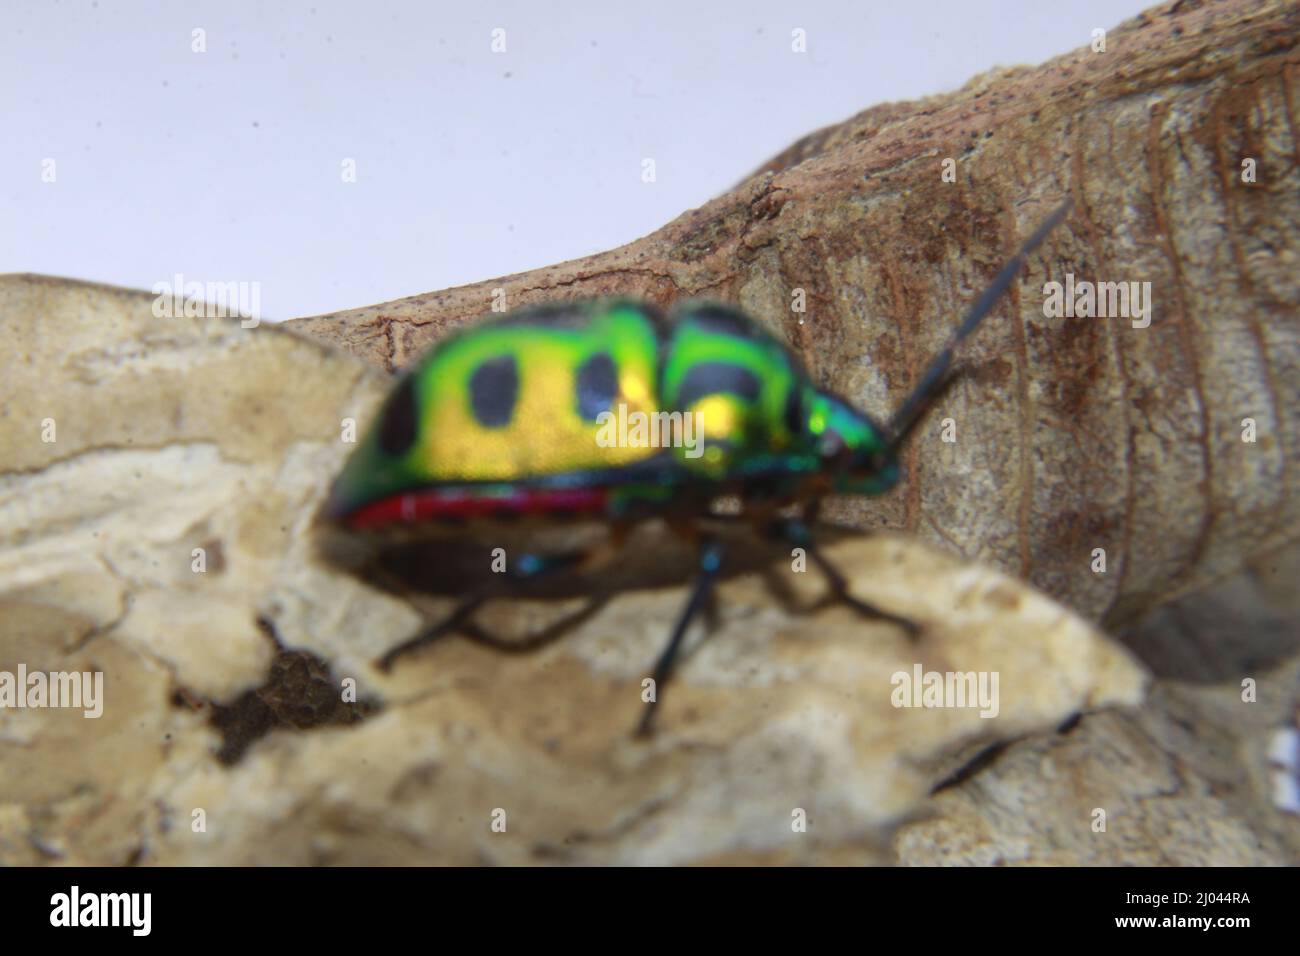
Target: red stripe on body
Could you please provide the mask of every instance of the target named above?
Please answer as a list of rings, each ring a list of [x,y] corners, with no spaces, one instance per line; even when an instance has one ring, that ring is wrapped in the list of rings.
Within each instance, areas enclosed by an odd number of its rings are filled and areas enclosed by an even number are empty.
[[[442,489],[427,489],[394,495],[364,506],[346,518],[346,525],[355,530],[372,529],[394,524],[412,524],[442,518],[471,518],[507,514],[542,514],[556,510],[586,512],[601,511],[606,505],[607,493],[605,488],[523,489],[502,496]]]

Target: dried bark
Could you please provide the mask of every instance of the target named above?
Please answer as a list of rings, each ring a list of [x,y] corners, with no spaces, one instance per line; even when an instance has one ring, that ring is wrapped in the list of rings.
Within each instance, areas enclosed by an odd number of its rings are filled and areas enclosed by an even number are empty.
[[[101,672],[101,715],[88,720],[78,708],[0,707],[0,863],[163,864],[576,862],[609,863],[877,861],[888,858],[885,839],[973,749],[1052,729],[1077,712],[1139,703],[1147,678],[1130,654],[1088,622],[1017,581],[899,535],[850,536],[827,547],[859,596],[923,625],[917,637],[824,600],[825,584],[780,553],[763,572],[726,575],[712,619],[693,628],[651,741],[633,738],[646,678],[687,589],[639,578],[542,647],[514,655],[449,636],[383,673],[372,662],[421,626],[418,610],[323,557],[312,521],[348,452],[340,422],[373,415],[389,383],[357,359],[268,325],[246,330],[230,319],[155,318],[150,294],[49,278],[0,275],[0,324],[20,350],[0,392],[0,672]],[[896,677],[916,671],[984,673],[991,706],[895,706]],[[497,636],[520,638],[571,612],[570,601],[510,598],[492,602],[475,619]],[[665,541],[639,541],[641,551],[662,561]],[[504,833],[491,829],[498,808],[510,818]],[[442,618],[456,601],[445,597],[429,613]]]
[[[737,575],[722,584],[717,619],[694,635],[651,746],[631,740],[642,678],[685,591],[653,582],[622,592],[558,641],[531,654],[507,654],[449,638],[384,675],[370,663],[419,624],[415,609],[322,559],[313,545],[310,521],[347,452],[338,422],[374,414],[386,377],[356,359],[269,326],[244,331],[232,320],[155,319],[150,295],[59,279],[0,276],[0,324],[16,347],[0,397],[0,670],[99,670],[106,676],[102,718],[87,720],[74,710],[0,709],[0,863],[142,864],[570,862],[1288,864],[1300,854],[1300,821],[1271,803],[1270,735],[1296,713],[1296,646],[1300,557],[1252,561],[1250,576],[1167,605],[1130,641],[1142,656],[1184,663],[1136,708],[1145,679],[1127,651],[1019,582],[947,557],[905,535],[848,536],[830,547],[858,595],[927,624],[918,642],[831,605],[815,606],[821,583],[776,561],[771,576]],[[1000,674],[1000,713],[894,708],[891,675],[917,667]],[[495,632],[529,633],[557,610],[538,600],[501,600],[484,623]],[[1241,697],[1241,676],[1258,678],[1258,704]],[[509,812],[508,832],[488,828],[497,807]],[[57,441],[41,440],[44,418],[57,424]],[[809,830],[791,829],[794,811],[806,811]],[[1098,808],[1109,815],[1104,834],[1093,827]],[[357,696],[340,694],[346,677],[357,680]],[[990,745],[992,759],[966,762]]]
[[[392,370],[409,362],[444,333],[489,310],[494,289],[504,289],[510,305],[615,293],[641,296],[665,306],[682,297],[707,296],[743,305],[793,345],[819,380],[878,414],[895,407],[961,312],[1024,235],[1066,194],[1076,207],[964,352],[967,374],[933,411],[905,457],[910,477],[899,491],[878,501],[842,503],[834,516],[855,525],[906,529],[1017,573],[1094,618],[1115,626],[1300,535],[1297,453],[1300,442],[1300,295],[1295,248],[1300,222],[1297,121],[1300,9],[1295,3],[1178,2],[1150,10],[1109,33],[1104,54],[1084,48],[1037,67],[993,71],[949,96],[876,107],[800,141],[733,190],[632,244],[590,257],[472,285],[288,323]],[[1093,281],[1150,281],[1154,306],[1149,328],[1133,328],[1128,320],[1045,318],[1042,286],[1067,274]],[[952,417],[957,443],[941,442],[939,422]],[[808,313],[791,312],[793,290],[806,290]],[[941,181],[944,158],[956,160],[956,183]],[[1242,182],[1242,160],[1255,159],[1256,183]],[[1256,421],[1258,441],[1242,442],[1244,418]],[[1095,548],[1107,551],[1106,573],[1091,570]]]

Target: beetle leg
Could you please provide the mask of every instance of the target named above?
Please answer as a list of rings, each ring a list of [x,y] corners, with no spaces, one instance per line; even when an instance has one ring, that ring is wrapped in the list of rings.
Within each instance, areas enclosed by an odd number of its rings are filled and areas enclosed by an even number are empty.
[[[808,523],[804,519],[791,518],[778,521],[771,527],[788,542],[803,549],[811,557],[826,580],[836,600],[845,604],[864,617],[888,621],[902,628],[914,640],[922,629],[918,622],[890,613],[856,597],[850,593],[846,578],[825,556],[814,543]],[[810,507],[809,511],[815,514],[815,509]]]
[[[450,615],[439,622],[423,629],[414,636],[386,652],[375,664],[383,672],[389,671],[396,659],[445,635],[462,627],[468,620],[487,600],[487,595],[476,595],[462,601]]]
[[[507,653],[528,653],[561,637],[596,613],[608,603],[609,596],[592,596],[586,605],[541,629],[537,632],[516,640],[505,640],[480,627],[471,620],[463,622],[459,629],[464,636],[482,645]]]
[[[675,625],[674,629],[655,666],[653,676],[655,696],[649,703],[635,733],[639,736],[648,736],[652,731],[658,701],[671,674],[688,626],[700,611],[711,592],[722,563],[724,549],[717,539],[705,538],[700,546],[698,571],[692,592]]]
[[[384,672],[390,670],[395,660],[449,633],[460,631],[481,642],[495,646],[509,646],[509,642],[499,641],[473,625],[471,619],[473,615],[490,597],[486,594],[478,594],[465,599],[443,620],[425,628],[412,637],[386,652],[376,664]],[[584,550],[551,555],[525,554],[505,573],[519,583],[540,579],[555,572],[583,564],[590,557]],[[543,632],[543,639],[530,638],[525,646],[532,647],[545,642],[551,635],[552,627]]]

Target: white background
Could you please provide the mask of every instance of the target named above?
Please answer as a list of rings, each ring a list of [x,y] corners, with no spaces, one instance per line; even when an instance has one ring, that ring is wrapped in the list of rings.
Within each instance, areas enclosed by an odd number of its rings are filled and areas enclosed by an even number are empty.
[[[276,319],[353,307],[534,268],[628,243],[727,189],[800,136],[880,102],[944,92],[996,65],[1035,63],[1090,42],[1093,28],[1112,28],[1149,4],[1143,0],[923,0],[913,3],[734,0],[727,2],[325,2],[114,2],[110,0],[0,0],[0,272],[33,271],[145,288],[183,272],[187,280],[259,282],[262,316]],[[792,29],[806,30],[807,53],[792,53]],[[491,52],[492,30],[504,28],[507,52]],[[207,53],[191,52],[194,29],[206,30]],[[342,182],[344,159],[356,159],[357,183]],[[642,182],[643,159],[655,160],[657,181]],[[55,160],[56,182],[41,182],[45,159]]]

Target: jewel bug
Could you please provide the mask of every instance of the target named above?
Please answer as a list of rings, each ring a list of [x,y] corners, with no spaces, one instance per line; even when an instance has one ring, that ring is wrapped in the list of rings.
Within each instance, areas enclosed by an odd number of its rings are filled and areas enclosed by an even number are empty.
[[[834,596],[865,615],[887,619],[912,632],[915,625],[850,596],[845,577],[818,551],[810,531],[825,495],[878,495],[899,482],[898,449],[948,379],[956,347],[972,333],[1017,276],[1027,257],[1069,211],[1067,200],[1028,238],[981,294],[889,421],[881,425],[833,392],[818,388],[788,349],[740,310],[699,300],[679,304],[669,322],[654,306],[622,299],[577,301],[524,308],[477,323],[444,339],[401,376],[331,489],[319,518],[325,525],[371,536],[400,531],[406,536],[485,522],[524,518],[543,523],[577,515],[621,529],[648,519],[662,519],[698,538],[698,558],[692,590],[653,669],[655,692],[637,728],[647,733],[689,625],[702,610],[724,562],[721,538],[701,529],[721,498],[739,499],[744,520],[806,552],[825,577]],[[513,578],[519,582],[594,563],[592,553],[527,553],[514,560]],[[686,433],[687,415],[703,427],[696,443],[627,441],[624,425],[637,414]],[[389,652],[381,666],[442,634],[465,627],[487,597],[474,593],[447,618]]]

